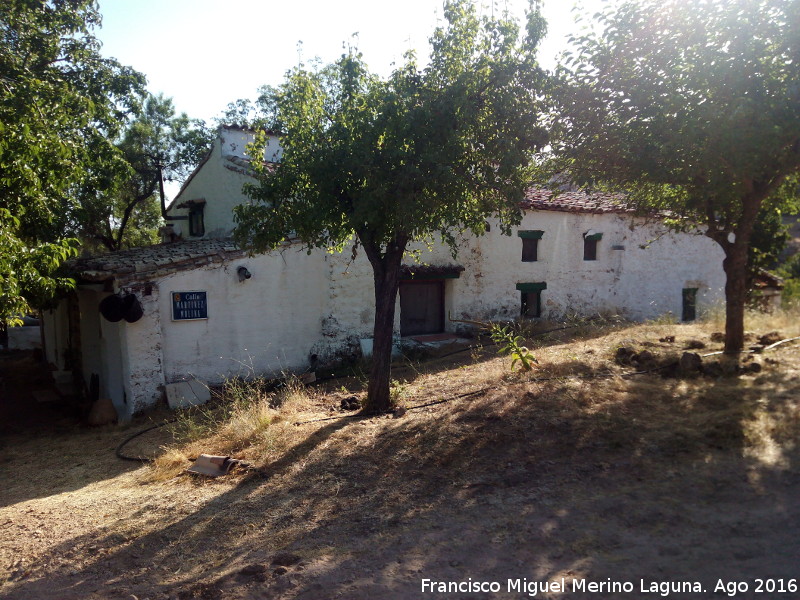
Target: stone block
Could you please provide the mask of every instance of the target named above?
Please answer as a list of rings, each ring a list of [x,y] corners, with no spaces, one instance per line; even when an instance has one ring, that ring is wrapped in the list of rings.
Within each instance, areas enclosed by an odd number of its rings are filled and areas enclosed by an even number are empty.
[[[173,410],[203,404],[207,402],[211,399],[211,393],[209,388],[206,383],[196,379],[192,380],[166,384],[165,389],[169,408]]]

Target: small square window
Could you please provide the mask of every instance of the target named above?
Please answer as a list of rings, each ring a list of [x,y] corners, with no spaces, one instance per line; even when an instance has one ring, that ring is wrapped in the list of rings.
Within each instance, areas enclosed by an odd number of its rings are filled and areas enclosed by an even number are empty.
[[[538,259],[538,239],[530,239],[522,238],[522,262],[536,262]]]
[[[195,205],[190,208],[189,215],[189,233],[190,237],[200,237],[204,235],[204,205]]]

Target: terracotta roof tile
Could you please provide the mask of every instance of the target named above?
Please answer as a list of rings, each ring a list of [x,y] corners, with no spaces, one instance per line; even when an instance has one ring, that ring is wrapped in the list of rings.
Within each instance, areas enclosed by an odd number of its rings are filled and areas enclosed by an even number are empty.
[[[624,204],[624,198],[623,194],[601,193],[589,193],[578,191],[561,192],[556,195],[550,190],[539,188],[533,188],[527,192],[526,199],[522,202],[522,208],[530,210],[544,210],[568,212],[575,212],[599,214],[604,213],[625,213],[634,211]]]
[[[242,250],[230,239],[204,239],[183,241],[131,249],[102,255],[80,258],[68,263],[70,270],[81,279],[88,281],[102,281],[115,277],[122,276],[126,279],[150,278],[189,269],[215,262],[244,256],[246,252]]]

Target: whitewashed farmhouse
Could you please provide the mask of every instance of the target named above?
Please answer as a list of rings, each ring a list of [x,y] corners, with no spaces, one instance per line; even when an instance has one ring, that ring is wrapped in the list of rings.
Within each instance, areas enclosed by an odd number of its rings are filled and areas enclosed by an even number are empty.
[[[358,356],[362,341],[371,337],[373,321],[372,271],[366,257],[317,251],[309,254],[290,242],[274,253],[250,257],[231,241],[233,205],[247,201],[241,186],[249,179],[246,147],[251,134],[236,127],[222,127],[209,156],[200,164],[168,208],[169,243],[78,260],[74,266],[79,282],[77,293],[44,315],[46,358],[60,370],[76,370],[86,383],[94,380],[101,396],[111,398],[122,420],[160,402],[170,384],[196,379],[214,384],[229,376],[311,369],[343,356]],[[556,318],[568,313],[589,315],[607,311],[641,321],[671,312],[677,319],[689,320],[723,299],[722,249],[703,235],[666,233],[662,226],[631,215],[607,198],[567,192],[553,200],[547,192],[531,191],[520,228],[511,236],[503,236],[495,226],[482,238],[465,238],[455,262],[444,246],[422,251],[420,261],[406,265],[398,299],[397,336],[457,331],[456,319]],[[139,302],[126,314],[112,294]],[[268,159],[280,160],[279,140],[272,138]]]

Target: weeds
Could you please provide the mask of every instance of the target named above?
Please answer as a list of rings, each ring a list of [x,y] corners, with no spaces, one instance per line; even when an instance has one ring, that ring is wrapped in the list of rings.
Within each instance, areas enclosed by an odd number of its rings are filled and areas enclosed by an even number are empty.
[[[402,398],[406,395],[407,390],[407,386],[406,382],[395,380],[390,381],[390,400],[391,406],[396,407],[399,403]]]
[[[523,337],[515,334],[515,332],[510,325],[503,326],[496,324],[491,326],[490,335],[493,341],[499,345],[498,353],[503,354],[508,354],[512,357],[511,370],[513,371],[518,362],[522,371],[531,371],[533,364],[539,363],[536,359],[530,352],[526,346],[522,345],[525,341]]]
[[[173,428],[174,445],[164,448],[164,453],[154,462],[152,478],[156,480],[169,479],[186,468],[188,461],[200,454],[235,455],[244,452],[251,458],[263,462],[291,446],[297,434],[292,424],[300,413],[314,408],[314,395],[295,377],[289,376],[278,387],[263,379],[246,380],[238,379],[228,380],[217,394],[216,401],[212,404],[190,408],[179,413]]]

